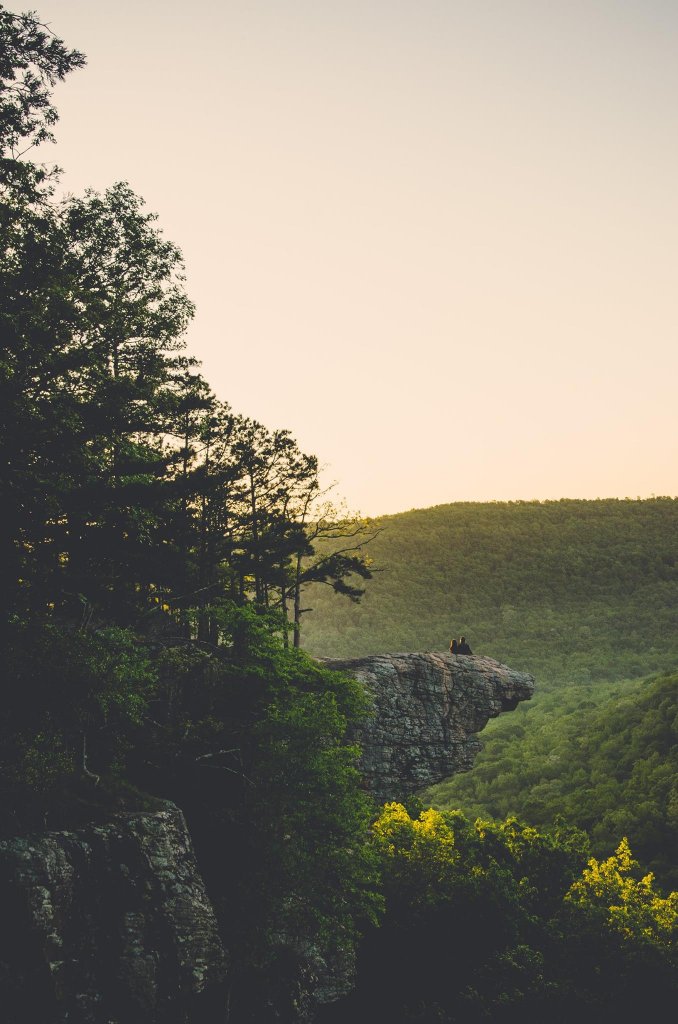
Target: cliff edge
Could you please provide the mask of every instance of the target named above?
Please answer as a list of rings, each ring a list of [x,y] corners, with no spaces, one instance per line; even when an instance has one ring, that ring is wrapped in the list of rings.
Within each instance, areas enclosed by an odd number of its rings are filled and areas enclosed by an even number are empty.
[[[373,715],[362,724],[355,737],[362,747],[361,767],[369,788],[380,802],[396,800],[457,773],[469,770],[482,745],[475,734],[483,729],[490,718],[514,709],[522,701],[530,699],[534,691],[534,677],[511,669],[488,657],[430,653],[399,653],[346,660],[324,659],[326,667],[349,672],[364,684],[372,699]]]

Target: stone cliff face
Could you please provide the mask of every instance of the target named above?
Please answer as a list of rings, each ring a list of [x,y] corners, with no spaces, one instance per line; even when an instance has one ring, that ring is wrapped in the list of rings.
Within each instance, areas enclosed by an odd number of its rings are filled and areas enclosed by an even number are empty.
[[[121,815],[108,824],[0,842],[0,904],[3,918],[0,933],[0,989],[3,1007],[2,1020],[16,1024],[142,1024],[193,1024],[220,1019],[214,1011],[223,997],[221,989],[226,959],[217,932],[215,916],[199,873],[182,813],[171,804],[160,812]]]
[[[362,725],[356,737],[362,746],[362,769],[368,785],[379,801],[396,800],[461,771],[469,770],[481,745],[475,734],[484,728],[490,718],[515,708],[520,701],[531,699],[535,683],[531,676],[513,670],[487,657],[424,653],[373,656],[352,660],[325,660],[327,667],[345,670],[364,683],[372,697],[374,716]]]

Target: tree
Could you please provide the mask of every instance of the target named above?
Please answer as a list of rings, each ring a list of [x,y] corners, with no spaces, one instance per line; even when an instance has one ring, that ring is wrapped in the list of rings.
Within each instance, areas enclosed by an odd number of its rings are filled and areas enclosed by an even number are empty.
[[[365,693],[356,679],[323,668],[302,652],[283,649],[277,620],[251,604],[224,603],[212,611],[219,624],[220,644],[212,646],[189,643],[167,645],[157,663],[159,704],[166,712],[149,724],[133,754],[132,779],[147,790],[163,792],[185,809],[205,880],[219,917],[222,937],[231,955],[230,1002],[233,1019],[256,1022],[293,1019],[292,1008],[304,967],[352,957],[358,930],[367,920],[375,921],[380,909],[374,853],[368,841],[372,802],[358,784],[358,749],[347,741],[347,726],[368,712]]]
[[[45,142],[54,141],[52,129],[59,116],[51,101],[51,89],[71,71],[84,65],[84,55],[76,50],[70,50],[31,12],[15,15],[0,4],[0,188],[5,194],[12,193],[31,199],[38,198],[37,186],[49,176],[49,171],[26,162],[22,159],[27,152]]]
[[[173,354],[183,346],[182,335],[194,310],[183,288],[183,260],[177,247],[165,240],[156,225],[157,216],[143,211],[143,201],[124,184],[117,184],[102,195],[89,191],[83,199],[70,199],[59,212],[69,244],[69,256],[77,278],[78,318],[66,343],[70,356],[78,355],[78,372],[71,386],[77,407],[79,440],[89,465],[84,465],[63,500],[65,578],[70,592],[83,595],[117,621],[129,623],[151,586],[168,584],[167,567],[151,537],[169,511],[164,501],[173,497],[164,486],[172,454],[162,447],[168,412],[178,412],[170,399],[186,364]]]
[[[69,50],[30,14],[18,16],[0,11],[0,141],[5,178],[0,180],[5,201],[0,219],[0,266],[2,350],[0,354],[0,470],[6,527],[2,539],[0,616],[5,623],[13,611],[42,613],[49,607],[97,605],[117,621],[128,622],[153,583],[167,583],[165,560],[150,538],[167,511],[162,483],[167,481],[169,456],[161,446],[177,364],[174,355],[193,310],[183,288],[183,263],[179,249],[165,240],[139,198],[123,183],[100,196],[92,192],[57,206],[37,186],[46,176],[21,158],[26,150],[49,139],[57,115],[50,101],[50,87],[85,59]]]
[[[0,630],[13,609],[26,603],[26,567],[42,562],[42,532],[39,524],[55,514],[54,485],[59,475],[66,475],[78,457],[74,440],[72,397],[61,385],[74,368],[75,358],[64,356],[73,324],[77,317],[73,268],[68,253],[68,242],[56,213],[48,204],[49,188],[41,188],[49,177],[48,171],[22,159],[27,150],[52,139],[51,128],[58,118],[50,99],[51,86],[84,63],[83,55],[66,47],[32,13],[15,15],[0,5],[0,295],[0,477],[5,525],[0,553]],[[57,453],[57,437],[63,438],[62,451]]]
[[[640,867],[632,856],[628,840],[623,838],[614,855],[601,862],[591,857],[580,879],[574,882],[564,899],[586,913],[602,918],[605,925],[627,939],[663,948],[671,948],[678,932],[678,892],[673,892],[664,898],[654,887],[654,876],[650,873],[637,880],[632,873]]]
[[[369,557],[362,550],[380,532],[379,528],[371,530],[365,521],[326,500],[327,491],[321,489],[318,476],[318,463],[315,457],[306,457],[294,511],[297,541],[291,569],[289,589],[293,596],[293,626],[294,646],[299,648],[301,641],[301,616],[312,609],[302,607],[303,592],[315,583],[331,587],[335,594],[346,596],[354,603],[359,602],[365,590],[352,581],[352,579],[370,580],[373,574]]]

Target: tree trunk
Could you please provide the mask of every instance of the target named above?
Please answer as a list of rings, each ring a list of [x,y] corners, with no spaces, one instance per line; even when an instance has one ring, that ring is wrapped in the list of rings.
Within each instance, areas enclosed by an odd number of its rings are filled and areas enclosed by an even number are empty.
[[[83,730],[81,742],[81,772],[84,777],[94,780],[94,786],[98,785],[100,778],[99,776],[89,770],[88,764],[87,741],[87,734],[86,730]]]
[[[297,559],[294,590],[294,647],[299,649],[300,645],[301,619],[301,565],[302,557],[299,553]]]
[[[284,582],[281,585],[281,604],[283,628],[283,643],[284,649],[289,649],[289,630],[288,607],[288,592]]]

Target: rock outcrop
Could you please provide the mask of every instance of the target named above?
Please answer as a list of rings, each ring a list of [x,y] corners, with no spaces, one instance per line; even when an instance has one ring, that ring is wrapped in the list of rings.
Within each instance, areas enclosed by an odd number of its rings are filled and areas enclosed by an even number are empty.
[[[218,935],[216,919],[196,863],[183,815],[173,804],[165,804],[163,811],[118,815],[109,823],[0,841],[0,1019],[3,1024],[210,1024],[225,1019],[226,957]],[[476,735],[491,718],[532,696],[533,679],[487,658],[422,653],[385,655],[345,661],[325,660],[327,667],[345,670],[364,683],[372,698],[373,715],[362,724],[356,738],[362,745],[362,768],[367,783],[379,801],[395,800],[470,767],[480,746]],[[329,963],[300,936],[289,945],[301,970],[294,1020],[311,1022],[318,1006],[332,1002],[351,988],[353,965],[350,955],[344,963]]]
[[[459,772],[469,770],[481,746],[476,733],[484,728],[490,718],[515,708],[520,701],[531,699],[535,680],[529,675],[515,671],[487,657],[426,653],[403,653],[344,660],[326,659],[326,667],[347,671],[363,682],[372,697],[374,715],[364,723],[356,736],[362,747],[362,770],[369,787],[379,801],[397,800]]]
[[[3,918],[0,933],[0,987],[3,1003],[2,1020],[18,1024],[143,1024],[192,1024],[219,1019],[216,1007],[225,1005],[222,987],[226,958],[218,935],[215,917],[196,863],[183,815],[173,804],[158,812],[119,815],[112,823],[0,842],[0,904]]]

